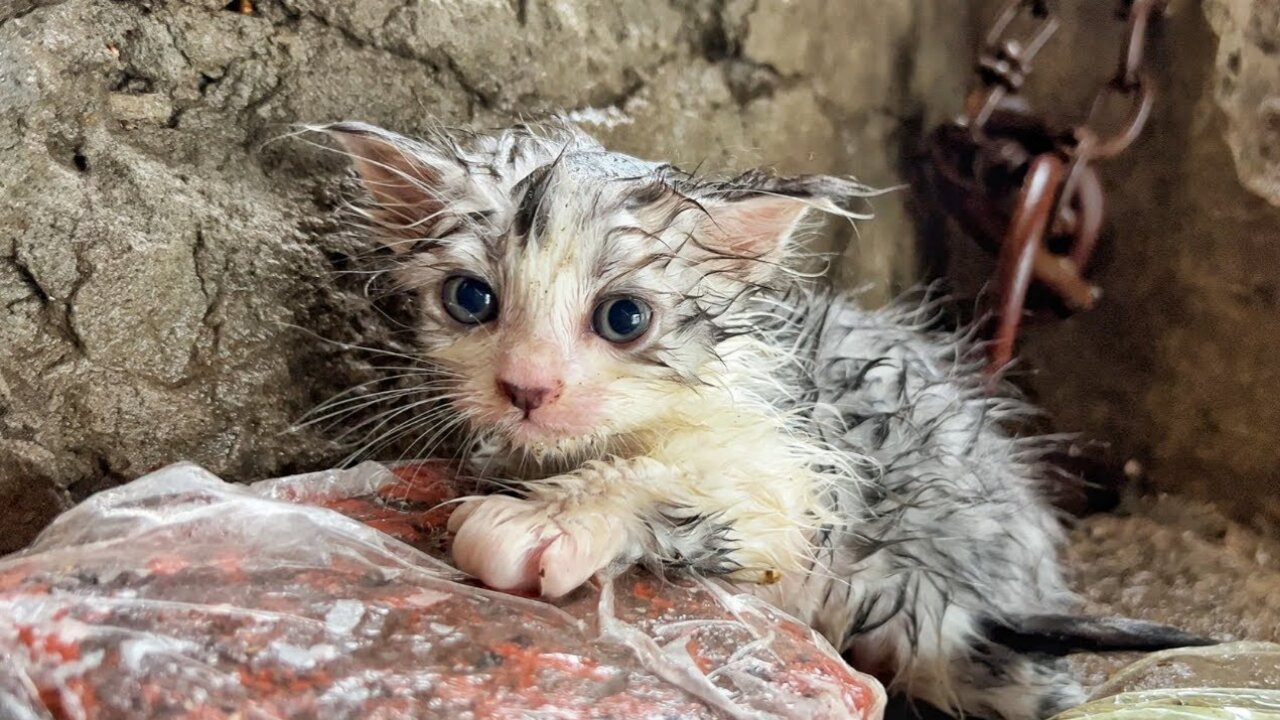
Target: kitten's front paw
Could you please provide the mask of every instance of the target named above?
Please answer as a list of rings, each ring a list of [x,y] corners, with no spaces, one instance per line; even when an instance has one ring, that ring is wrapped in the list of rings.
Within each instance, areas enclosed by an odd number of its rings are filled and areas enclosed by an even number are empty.
[[[494,495],[467,501],[450,516],[449,528],[454,534],[452,554],[457,567],[493,588],[508,591],[535,591],[548,598],[559,597],[577,588],[619,556],[625,544],[626,534],[606,515],[581,508],[567,508],[558,503]]]

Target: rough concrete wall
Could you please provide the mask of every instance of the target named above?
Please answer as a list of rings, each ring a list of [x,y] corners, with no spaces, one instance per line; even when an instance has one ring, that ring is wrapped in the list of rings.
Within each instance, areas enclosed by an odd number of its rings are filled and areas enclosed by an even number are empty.
[[[316,403],[377,373],[378,357],[351,353],[330,340],[382,348],[397,341],[397,322],[374,309],[345,271],[366,247],[336,224],[342,163],[287,135],[291,123],[360,118],[413,134],[435,120],[497,125],[523,113],[570,109],[618,149],[715,169],[766,163],[791,171],[852,172],[877,185],[895,184],[914,131],[947,110],[960,98],[966,26],[954,8],[945,13],[931,0],[721,1],[545,0],[259,0],[250,16],[221,0],[9,1],[0,5],[0,507],[0,552],[19,547],[57,510],[93,491],[172,461],[191,458],[228,477],[250,479],[333,463],[344,454],[316,431],[288,432],[292,422]],[[915,274],[914,229],[899,194],[876,203],[884,218],[852,249],[862,279],[903,284]]]
[[[1241,182],[1250,190],[1275,205],[1280,205],[1280,3],[1275,0],[1204,0],[1204,13],[1219,41],[1214,60],[1214,96],[1225,117],[1227,139]]]
[[[1024,380],[1064,430],[1078,430],[1116,461],[1139,460],[1153,489],[1185,491],[1224,503],[1240,515],[1264,514],[1280,520],[1280,408],[1275,388],[1280,387],[1280,215],[1274,174],[1280,151],[1274,115],[1280,70],[1278,0],[1178,2],[1151,47],[1150,63],[1159,97],[1144,138],[1104,167],[1103,180],[1108,196],[1111,227],[1091,275],[1106,293],[1098,309],[1062,322],[1028,327],[1023,338]],[[1036,107],[1065,120],[1079,120],[1098,81],[1112,71],[1121,33],[1110,3],[1058,3],[1064,27],[1039,59],[1029,93]],[[953,247],[952,272],[972,284],[985,279],[991,263],[962,243]],[[975,6],[974,20],[982,27],[1003,2],[983,0]]]

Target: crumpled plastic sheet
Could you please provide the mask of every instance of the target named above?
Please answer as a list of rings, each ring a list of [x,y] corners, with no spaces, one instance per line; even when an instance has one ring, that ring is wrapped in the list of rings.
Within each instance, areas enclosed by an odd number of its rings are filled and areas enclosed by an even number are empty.
[[[876,680],[852,670],[813,632],[764,603],[713,581],[666,581],[634,571],[581,590],[556,605],[479,588],[441,561],[452,485],[439,464],[365,465],[348,470],[296,476],[245,487],[228,484],[192,464],[175,465],[91,498],[57,519],[27,551],[0,560],[0,716],[3,720],[141,718],[658,718],[880,718],[885,694]]]
[[[1092,697],[1096,699],[1143,690],[1164,690],[1182,688],[1235,688],[1280,689],[1280,644],[1255,641],[1237,641],[1202,647],[1177,648],[1148,654],[1116,672],[1094,691]]]
[[[1179,688],[1175,689],[1148,690],[1125,693],[1090,702],[1059,714],[1052,720],[1280,720],[1280,690],[1270,690],[1243,688]]]
[[[1280,644],[1245,641],[1204,647],[1180,648],[1153,653],[1120,670],[1095,691],[1093,701],[1059,714],[1053,720],[1280,720]]]

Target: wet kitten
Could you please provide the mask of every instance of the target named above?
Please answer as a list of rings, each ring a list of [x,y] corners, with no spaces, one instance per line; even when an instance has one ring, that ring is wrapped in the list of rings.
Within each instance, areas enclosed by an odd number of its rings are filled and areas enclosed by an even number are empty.
[[[1073,604],[1056,560],[1062,530],[1037,490],[1042,441],[1014,439],[1000,425],[1026,411],[1016,400],[987,395],[965,339],[924,331],[927,307],[864,311],[848,296],[829,293],[789,269],[809,215],[858,216],[848,208],[868,191],[854,181],[824,176],[777,177],[755,172],[720,181],[697,180],[673,167],[612,153],[570,125],[520,126],[492,134],[442,133],[419,142],[359,123],[320,127],[340,142],[372,198],[364,212],[398,262],[398,282],[422,296],[420,343],[424,362],[439,369],[447,401],[477,443],[473,463],[518,492],[471,498],[452,515],[457,566],[496,588],[563,596],[615,561],[677,567],[752,583],[759,593],[814,626],[863,669],[878,671],[897,689],[952,711],[1019,720],[1045,716],[1083,697],[1058,655],[1073,645],[1153,647],[1197,641],[1174,630],[1137,623],[1092,621],[1058,615]]]

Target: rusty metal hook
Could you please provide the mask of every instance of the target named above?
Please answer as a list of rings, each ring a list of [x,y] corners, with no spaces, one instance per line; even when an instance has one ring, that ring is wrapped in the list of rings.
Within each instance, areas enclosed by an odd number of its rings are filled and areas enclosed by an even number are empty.
[[[1003,291],[996,321],[996,330],[990,356],[989,372],[993,375],[1006,366],[1012,359],[1014,342],[1020,322],[1027,292],[1030,286],[1037,255],[1043,247],[1046,233],[1063,179],[1063,161],[1054,154],[1045,153],[1034,159],[1023,183],[1005,239],[1000,251],[1000,285]]]
[[[928,141],[941,203],[971,236],[999,254],[999,298],[990,366],[993,372],[1008,364],[1031,282],[1050,288],[1070,310],[1089,309],[1100,295],[1081,275],[1094,253],[1104,220],[1105,196],[1094,163],[1125,151],[1140,135],[1155,107],[1152,83],[1143,65],[1149,27],[1167,5],[1169,0],[1120,0],[1121,17],[1127,18],[1126,33],[1115,74],[1099,89],[1085,124],[1068,132],[1057,131],[1030,111],[1020,92],[1031,70],[1031,62],[1058,26],[1047,0],[1009,0],[993,23],[977,65],[981,85],[966,98],[964,115],[936,129]],[[1125,116],[1111,129],[1096,131],[1107,100],[1117,95],[1129,101]]]

